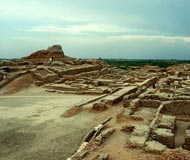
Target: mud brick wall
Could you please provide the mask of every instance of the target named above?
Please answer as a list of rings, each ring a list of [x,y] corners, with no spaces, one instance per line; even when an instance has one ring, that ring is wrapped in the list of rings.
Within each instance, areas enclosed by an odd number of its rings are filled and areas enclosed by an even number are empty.
[[[171,129],[174,134],[176,130],[176,121],[174,121],[174,123],[170,126],[163,125],[158,123],[158,128],[162,128]]]
[[[124,101],[123,99],[123,107],[126,108],[130,107],[130,104],[131,100],[129,100],[125,99]]]
[[[190,137],[186,137],[185,140],[184,148],[188,150],[190,150]]]
[[[166,137],[168,136],[157,135],[157,134],[153,132],[152,136],[151,134],[152,139],[157,141],[165,145],[169,148],[174,148],[175,146],[175,136],[173,135],[174,136],[170,136]]]
[[[78,74],[84,72],[88,72],[98,70],[99,70],[103,67],[100,65],[94,65],[92,66],[83,67],[77,68],[73,68],[63,71],[62,71],[59,73],[61,76],[66,75],[73,75]]]
[[[141,83],[141,86],[145,86],[148,87],[152,85],[157,82],[158,78],[159,77],[153,77],[153,78],[145,80],[145,81]]]
[[[144,99],[148,99],[149,101],[149,99],[153,100],[166,101],[170,100],[170,98],[161,96],[159,95],[151,94],[147,94],[149,95],[146,95],[142,98]]]
[[[161,102],[162,101],[156,100],[140,100],[139,103],[139,107],[143,107],[152,108],[158,108],[160,106]]]
[[[160,92],[170,93],[174,93],[174,90],[169,88],[160,88]]]
[[[130,100],[125,99],[123,102],[123,107],[126,108],[130,107],[131,108],[135,110],[137,110],[139,107],[139,99],[137,98],[138,99]]]
[[[0,81],[3,80],[3,75],[0,75]]]
[[[190,150],[190,135],[186,135],[185,138],[184,148],[188,150]]]
[[[133,100],[132,100],[130,105],[131,105],[132,110],[135,111],[139,108],[139,99],[138,98]]]
[[[164,106],[161,111],[161,113],[165,114],[178,115],[189,115],[190,113],[190,100],[182,101],[184,100],[176,100],[178,101],[174,101],[164,104]]]
[[[55,74],[53,75],[49,75],[43,78],[43,80],[45,83],[49,83],[54,82],[54,81],[59,79],[59,76]]]

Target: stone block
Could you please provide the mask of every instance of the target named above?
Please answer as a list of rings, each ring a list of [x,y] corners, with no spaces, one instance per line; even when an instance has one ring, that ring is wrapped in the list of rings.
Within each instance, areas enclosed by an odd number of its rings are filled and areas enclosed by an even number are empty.
[[[143,148],[147,139],[147,137],[145,136],[135,136],[133,135],[129,137],[127,144],[128,147],[133,148]]]
[[[145,125],[135,125],[135,127],[132,133],[132,135],[139,136],[148,135],[150,131],[150,130],[149,126]]]
[[[176,127],[176,117],[175,116],[163,115],[162,116],[159,120],[158,127],[158,128],[162,128],[171,129],[174,134]]]

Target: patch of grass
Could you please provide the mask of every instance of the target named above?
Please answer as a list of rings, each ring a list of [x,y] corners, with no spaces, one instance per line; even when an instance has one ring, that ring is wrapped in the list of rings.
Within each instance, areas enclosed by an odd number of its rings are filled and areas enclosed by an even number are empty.
[[[125,59],[104,59],[105,62],[111,65],[122,69],[126,69],[131,66],[143,66],[148,65],[153,66],[157,66],[161,67],[166,68],[173,65],[179,64],[190,63],[190,60],[155,60],[157,59],[153,60],[154,59],[150,60],[146,59],[139,60],[133,59],[135,60]]]

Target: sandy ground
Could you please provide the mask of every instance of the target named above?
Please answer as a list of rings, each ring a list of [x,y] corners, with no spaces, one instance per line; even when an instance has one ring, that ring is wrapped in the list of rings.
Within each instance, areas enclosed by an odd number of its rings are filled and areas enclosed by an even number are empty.
[[[91,99],[97,96],[77,95],[67,95],[54,93],[50,93],[44,92],[43,88],[32,88],[25,90],[9,96],[0,96],[0,160],[45,160],[49,159],[54,160],[61,160],[65,159],[75,152],[79,145],[82,138],[90,129],[96,125],[101,121],[109,116],[109,114],[100,114],[98,117],[96,113],[84,111],[74,116],[69,118],[65,118],[61,116],[64,112],[72,107],[77,104]]]
[[[131,149],[125,146],[128,138],[129,138],[129,134],[120,131],[121,126],[125,123],[132,124],[149,124],[156,110],[151,108],[141,108],[135,112],[134,116],[143,116],[145,121],[139,121],[129,120],[126,122],[116,123],[116,116],[122,104],[122,102],[113,106],[108,106],[108,109],[102,112],[91,111],[92,104],[85,105],[79,113],[66,119],[63,115],[64,113],[76,105],[96,97],[91,95],[74,95],[53,93],[45,92],[44,89],[33,87],[11,95],[0,96],[0,160],[64,160],[75,152],[78,148],[83,137],[95,126],[107,118],[111,116],[113,117],[109,125],[117,130],[101,145],[101,146],[91,153],[87,160],[93,157],[99,153],[109,153],[112,160],[158,160],[160,155],[148,154],[141,149]],[[181,145],[185,130],[189,124],[181,122],[177,122],[178,129],[176,133],[176,140],[177,147]]]
[[[144,120],[144,124],[147,125],[149,125],[152,120],[153,120],[154,116],[155,115],[157,110],[153,108],[148,108],[142,107],[138,109],[133,115],[139,117],[140,117]]]

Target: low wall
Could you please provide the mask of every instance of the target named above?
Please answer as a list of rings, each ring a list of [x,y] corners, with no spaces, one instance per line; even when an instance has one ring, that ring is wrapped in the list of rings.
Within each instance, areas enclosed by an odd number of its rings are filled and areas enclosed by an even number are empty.
[[[140,108],[141,107],[154,108],[158,108],[160,106],[161,102],[162,101],[156,100],[140,100],[139,103]]]
[[[175,146],[175,135],[173,134],[169,135],[171,136],[166,136],[159,134],[154,133],[152,136],[152,139],[157,141],[165,145],[169,148],[174,148]]]
[[[175,100],[177,101],[172,101],[164,104],[164,106],[161,111],[161,113],[165,114],[178,115],[190,115],[190,100],[182,101],[184,100]]]
[[[141,87],[146,86],[144,87],[148,87],[152,85],[157,82],[158,78],[159,77],[153,77],[149,79],[147,79],[141,83],[140,84]]]
[[[171,98],[158,95],[152,94],[148,94],[144,96],[143,99],[147,99],[150,100],[148,99],[155,100],[163,101],[167,101],[171,100]]]
[[[121,101],[122,101],[123,97],[128,94],[130,94],[136,91],[137,89],[137,87],[135,86],[129,86],[125,87],[112,94],[108,96],[101,100],[104,102],[111,105],[115,104]]]
[[[51,83],[59,79],[59,76],[55,74],[51,75],[49,75],[43,78],[43,81],[46,83]]]
[[[77,68],[73,68],[63,71],[61,71],[59,72],[60,76],[67,75],[74,75],[84,72],[88,72],[98,70],[99,70],[103,67],[100,65],[92,65],[94,66],[89,66]]]

